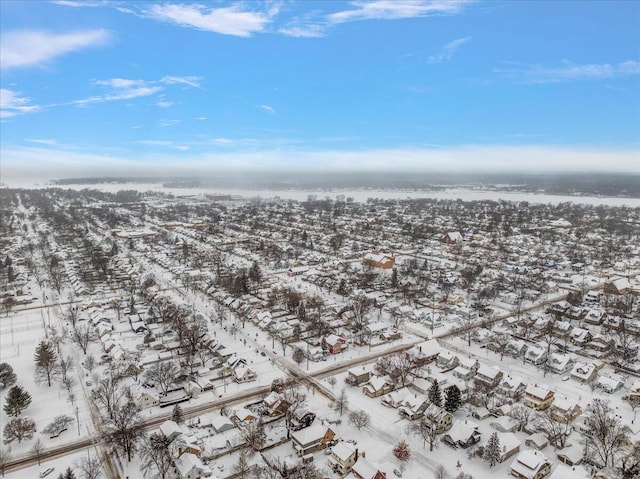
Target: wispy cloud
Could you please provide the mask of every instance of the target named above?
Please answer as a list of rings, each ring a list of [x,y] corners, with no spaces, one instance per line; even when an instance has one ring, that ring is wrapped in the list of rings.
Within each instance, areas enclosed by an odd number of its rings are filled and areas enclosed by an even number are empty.
[[[53,0],[51,3],[61,6],[71,7],[75,8],[88,7],[96,7],[107,6],[109,3],[105,0]]]
[[[373,1],[356,1],[350,2],[353,8],[341,11],[328,15],[328,20],[332,23],[340,23],[359,20],[382,19],[388,19],[388,20],[419,17],[442,14],[452,14],[459,13],[465,4],[470,3],[469,0],[377,0]]]
[[[277,9],[266,11],[259,11],[247,10],[243,4],[238,3],[228,7],[216,8],[208,8],[204,5],[192,4],[155,4],[148,7],[145,12],[145,16],[158,20],[176,24],[182,26],[229,35],[244,37],[249,37],[254,33],[263,31],[266,26],[277,13]]]
[[[440,52],[434,55],[429,56],[428,63],[439,63],[451,60],[451,59],[458,49],[464,44],[469,42],[473,38],[470,36],[466,36],[468,37],[459,38],[452,41],[448,43],[442,48]]]
[[[23,114],[39,110],[39,106],[31,104],[31,99],[20,95],[20,93],[7,89],[0,89],[0,119],[4,119]]]
[[[274,108],[270,106],[265,104],[260,104],[262,105],[257,105],[257,107],[271,114],[275,114],[277,113],[275,109]]]
[[[157,102],[156,101],[156,106],[163,108],[168,108],[174,105],[174,103],[172,102],[161,100]]]
[[[166,84],[182,84],[196,88],[202,88],[200,82],[202,81],[202,77],[198,76],[165,76],[159,81]]]
[[[2,69],[6,69],[39,65],[65,54],[86,48],[104,44],[109,40],[110,36],[106,30],[101,30],[80,31],[76,32],[59,34],[39,31],[24,30],[8,32],[0,36],[0,65]]]
[[[179,144],[173,141],[163,140],[142,140],[134,143],[144,145],[158,147],[166,147],[176,149],[182,151],[186,151],[190,149],[189,145]]]
[[[531,84],[554,83],[585,80],[591,80],[608,79],[627,76],[640,75],[640,62],[630,60],[616,64],[577,64],[566,61],[561,65],[556,67],[549,67],[537,64],[510,63],[510,67],[494,69],[494,72],[517,83],[527,83]]]
[[[159,126],[162,127],[169,127],[174,126],[182,122],[182,120],[176,119],[164,119],[159,121]]]

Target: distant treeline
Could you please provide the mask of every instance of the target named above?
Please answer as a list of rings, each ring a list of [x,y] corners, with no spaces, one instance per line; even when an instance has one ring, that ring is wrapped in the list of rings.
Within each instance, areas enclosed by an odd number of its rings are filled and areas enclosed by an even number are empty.
[[[436,191],[452,187],[482,187],[500,191],[543,192],[547,194],[589,196],[623,197],[636,198],[640,197],[640,175],[626,174],[577,174],[573,173],[559,174],[474,174],[367,172],[336,173],[314,172],[285,172],[255,173],[248,172],[244,174],[197,178],[119,177],[73,178],[60,179],[51,181],[56,185],[68,185],[73,184],[90,185],[110,183],[122,184],[133,183],[161,183],[164,187],[177,188],[211,188],[222,187],[289,190],[309,189],[329,191],[349,188],[399,190],[397,189]]]

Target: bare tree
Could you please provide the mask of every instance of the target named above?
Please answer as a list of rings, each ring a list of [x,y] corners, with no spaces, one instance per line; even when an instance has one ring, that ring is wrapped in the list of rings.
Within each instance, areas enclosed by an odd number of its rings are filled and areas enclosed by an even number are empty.
[[[85,359],[84,362],[84,366],[90,373],[96,366],[96,362],[95,358],[92,354],[88,354]]]
[[[624,448],[627,443],[630,430],[629,426],[625,425],[614,413],[607,401],[599,399],[594,399],[587,409],[585,416],[585,424],[586,428],[585,437],[585,455],[594,462],[605,467],[615,466],[621,458]]]
[[[93,399],[97,404],[102,406],[109,417],[113,417],[114,411],[122,392],[118,387],[119,378],[114,376],[101,377],[103,378],[98,377],[94,378],[95,386],[93,393]]]
[[[63,384],[67,379],[67,375],[70,370],[73,369],[74,364],[73,363],[73,359],[69,356],[65,357],[67,358],[61,357],[59,358],[59,362],[61,377]]]
[[[82,479],[102,479],[103,473],[101,462],[97,458],[93,456],[84,457],[79,460],[75,463],[75,468],[80,469],[80,474]]]
[[[38,438],[34,443],[31,449],[31,450],[32,455],[36,458],[39,466],[41,463],[42,455],[44,451],[45,447],[40,438]]]
[[[161,433],[153,433],[149,436],[142,439],[140,446],[140,457],[142,461],[142,468],[145,472],[149,472],[155,470],[161,479],[165,479],[172,466],[173,460],[171,456],[169,448],[171,441]]]
[[[413,422],[409,426],[409,431],[421,438],[423,441],[423,447],[427,448],[426,447],[427,441],[430,446],[430,451],[433,451],[434,446],[436,443],[437,433],[437,429],[434,422],[425,417],[423,417],[418,420]]]
[[[251,421],[242,427],[241,433],[246,444],[254,451],[259,451],[264,445],[267,439],[263,421],[259,417],[257,420]]]
[[[511,411],[511,415],[512,419],[516,422],[516,431],[522,431],[524,427],[528,424],[533,414],[533,409],[525,406],[519,405],[515,405]]]
[[[92,341],[98,338],[92,326],[88,324],[79,324],[73,328],[72,339],[75,343],[79,345],[85,355],[87,354],[87,350],[89,345],[91,341]]]
[[[165,361],[154,364],[144,372],[145,380],[158,386],[163,394],[167,394],[168,390],[176,383],[180,370],[179,365],[174,361]]]
[[[447,479],[449,476],[447,472],[445,467],[442,465],[438,465],[435,470],[434,473],[434,479]]]
[[[0,472],[2,476],[4,478],[6,465],[9,463],[12,457],[11,454],[11,448],[9,447],[7,448],[0,448]]]
[[[370,415],[366,411],[362,410],[354,411],[349,413],[349,421],[359,430],[367,426],[370,422]]]
[[[126,394],[126,400],[123,404],[119,404],[114,408],[112,417],[106,421],[104,426],[107,433],[106,438],[107,442],[126,455],[129,462],[131,462],[132,456],[136,450],[138,441],[142,433],[142,420],[139,414],[139,409],[130,394]]]
[[[251,471],[252,468],[249,462],[248,457],[248,452],[244,449],[240,454],[236,463],[234,463],[231,469],[234,475],[240,479],[245,479]]]
[[[535,415],[534,421],[537,431],[545,434],[550,443],[556,447],[561,449],[566,446],[567,438],[570,432],[570,421],[558,421],[551,415],[551,408]]]
[[[18,418],[14,418],[6,423],[3,432],[6,444],[7,444],[17,439],[19,443],[24,439],[31,439],[36,429],[35,421],[27,417],[24,418],[20,417]]]
[[[402,352],[392,356],[390,361],[388,364],[388,373],[392,378],[400,380],[402,388],[406,386],[408,378],[415,368],[414,364],[410,357],[406,353]]]
[[[340,393],[338,397],[337,396],[333,407],[335,411],[339,412],[340,416],[342,416],[344,411],[348,406],[348,397],[346,393],[346,390],[343,388]]]

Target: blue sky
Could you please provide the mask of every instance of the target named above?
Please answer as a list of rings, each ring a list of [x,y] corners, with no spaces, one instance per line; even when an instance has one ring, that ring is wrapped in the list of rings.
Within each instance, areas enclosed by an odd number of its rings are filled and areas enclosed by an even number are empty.
[[[455,0],[410,1],[398,0],[351,1],[185,2],[66,0],[45,2],[4,0],[0,2],[1,132],[1,166],[4,179],[17,176],[53,177],[116,174],[200,174],[225,170],[275,169],[520,171],[579,170],[639,172],[640,165],[640,2],[461,1]]]

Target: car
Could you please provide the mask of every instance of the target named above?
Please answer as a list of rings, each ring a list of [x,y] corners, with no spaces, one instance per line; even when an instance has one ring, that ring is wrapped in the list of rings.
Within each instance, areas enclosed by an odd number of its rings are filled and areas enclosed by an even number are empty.
[[[324,449],[324,454],[327,455],[331,455],[332,453],[332,448],[329,447]]]
[[[86,386],[92,386],[92,382],[90,381],[86,381]]]
[[[561,380],[564,381],[568,381],[570,378],[570,376],[568,375],[566,375],[562,377]]]
[[[396,476],[401,478],[402,476],[402,472],[396,469],[394,469],[393,472]]]
[[[353,439],[347,439],[345,442],[355,445],[357,445],[357,441]]]
[[[42,478],[46,477],[54,471],[54,467],[50,467],[48,468],[39,474],[39,477]]]

